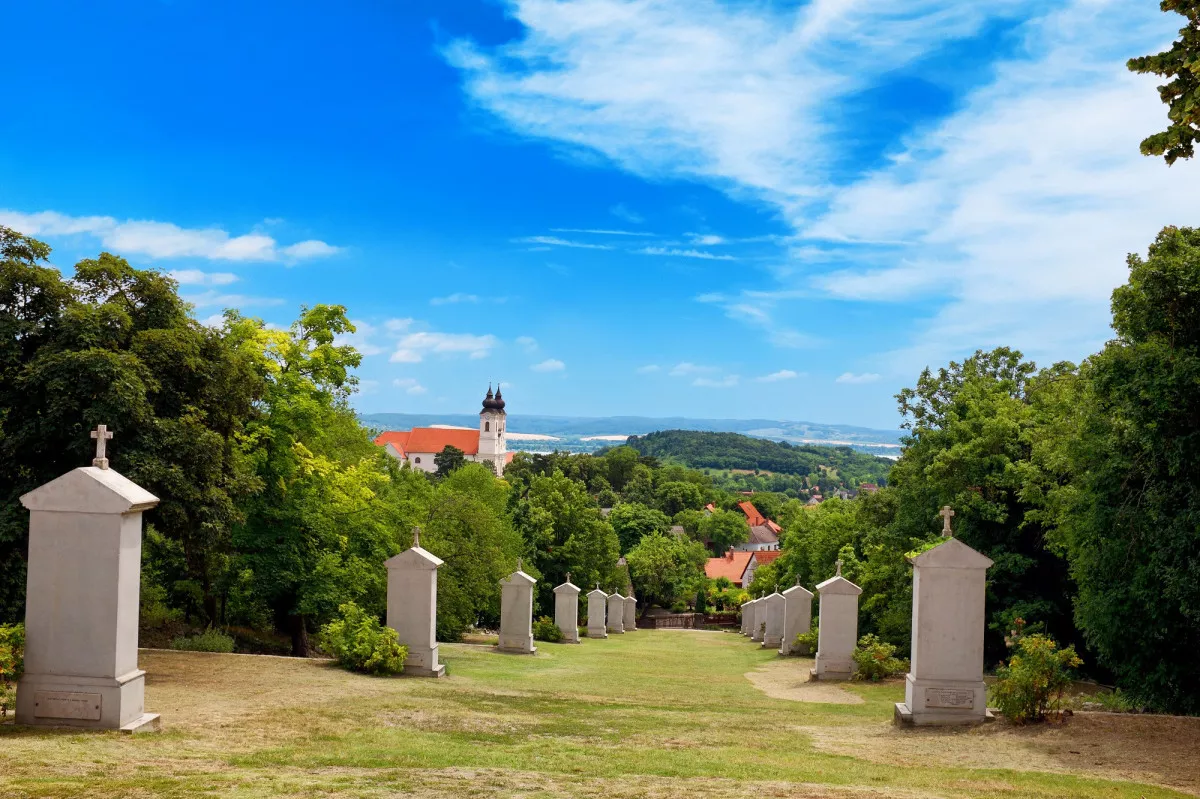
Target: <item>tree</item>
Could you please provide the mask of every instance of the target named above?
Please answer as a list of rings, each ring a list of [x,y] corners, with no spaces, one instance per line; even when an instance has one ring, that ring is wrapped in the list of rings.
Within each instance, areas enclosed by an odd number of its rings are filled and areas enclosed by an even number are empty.
[[[639,462],[639,454],[637,450],[627,446],[620,446],[606,453],[604,458],[608,481],[613,489],[618,492],[622,492],[626,484],[632,477],[635,468]]]
[[[1149,136],[1141,142],[1140,148],[1143,155],[1162,155],[1169,166],[1180,158],[1190,159],[1194,154],[1194,144],[1200,136],[1200,69],[1196,68],[1200,61],[1200,0],[1162,0],[1160,7],[1164,12],[1177,12],[1187,20],[1180,30],[1180,37],[1170,49],[1157,54],[1130,59],[1126,65],[1133,72],[1154,74],[1171,80],[1158,88],[1162,102],[1167,105],[1169,123],[1166,130]]]
[[[695,596],[698,589],[704,585],[704,567],[707,560],[707,552],[701,544],[683,539],[676,539],[656,532],[642,538],[626,557],[633,586],[645,609],[655,605],[669,608],[672,604]]]
[[[693,483],[682,481],[670,481],[660,484],[657,493],[657,503],[660,509],[668,516],[674,516],[684,510],[701,508],[704,503],[704,495],[700,487]]]
[[[466,460],[464,451],[451,445],[446,445],[441,452],[437,453],[434,457],[434,461],[436,468],[436,475],[439,477],[445,477],[465,465]]]
[[[1200,229],[1168,227],[1159,234],[1145,258],[1129,255],[1130,281],[1113,292],[1112,307],[1116,338],[1083,365],[1073,401],[1075,430],[1064,446],[1068,480],[1048,492],[1059,522],[1053,538],[1066,552],[1077,587],[1076,620],[1102,663],[1115,672],[1123,690],[1151,707],[1177,713],[1200,713],[1200,665],[1194,655],[1200,643],[1200,436]]]
[[[730,547],[748,540],[749,534],[749,529],[745,516],[737,511],[718,510],[711,514],[701,523],[699,532],[703,539],[712,545],[714,553],[719,556]]]
[[[621,553],[628,553],[644,536],[656,533],[664,533],[670,528],[670,520],[662,512],[639,503],[626,502],[616,505],[608,516],[608,521],[616,533]]]

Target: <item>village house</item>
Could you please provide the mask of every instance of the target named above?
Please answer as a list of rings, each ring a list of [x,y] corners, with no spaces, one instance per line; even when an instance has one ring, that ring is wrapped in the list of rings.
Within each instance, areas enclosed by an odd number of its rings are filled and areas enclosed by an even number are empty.
[[[748,540],[744,543],[738,544],[734,548],[740,551],[771,551],[780,549],[779,535],[782,531],[779,525],[763,516],[750,501],[738,502],[738,508],[745,515],[749,529]]]
[[[490,385],[482,404],[478,429],[447,427],[427,427],[401,431],[385,431],[375,438],[375,444],[384,447],[388,454],[413,468],[432,473],[436,470],[435,456],[449,446],[462,450],[467,461],[490,464],[498,476],[502,476],[505,466],[511,461],[513,453],[508,453],[505,435],[506,425],[505,403],[498,386],[494,394]]]

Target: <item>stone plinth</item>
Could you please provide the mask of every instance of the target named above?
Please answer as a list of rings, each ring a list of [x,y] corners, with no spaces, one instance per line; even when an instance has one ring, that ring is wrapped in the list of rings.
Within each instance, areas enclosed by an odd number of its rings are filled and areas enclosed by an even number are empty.
[[[25,672],[18,685],[16,715],[18,724],[140,731],[159,728],[159,718],[144,709],[144,674],[137,661],[142,525],[141,513],[158,505],[158,499],[115,471],[95,466],[76,469],[21,497],[22,504],[31,512],[27,569]]]
[[[618,593],[615,593],[608,596],[607,601],[608,614],[607,619],[607,632],[611,634],[624,634],[624,613],[625,601],[623,596]]]
[[[555,597],[555,624],[563,632],[563,643],[579,643],[578,616],[580,588],[567,581],[553,589]]]
[[[781,645],[783,633],[784,611],[785,599],[780,593],[776,592],[763,598],[763,620],[765,624],[762,644],[763,648],[777,648]]]
[[[751,626],[750,637],[752,641],[761,643],[763,635],[763,625],[765,621],[764,606],[763,598],[755,599],[751,604]]]
[[[589,638],[607,639],[606,620],[607,595],[598,587],[587,594],[587,615],[588,619],[587,634]]]
[[[911,669],[906,678],[905,702],[896,704],[895,719],[897,723],[919,725],[953,725],[982,723],[990,718],[986,706],[986,687],[983,681],[986,571],[994,562],[957,539],[950,539],[914,558]]]
[[[532,628],[533,588],[537,581],[533,577],[519,569],[501,582],[501,622],[498,649],[503,652],[522,654],[534,654],[536,650],[533,641]]]
[[[796,646],[795,642],[798,635],[809,632],[811,628],[811,610],[813,594],[802,586],[796,585],[782,593],[784,600],[783,630],[780,654],[789,655],[795,653]]]
[[[740,609],[740,635],[749,635],[751,624],[751,610],[753,600],[741,604]]]
[[[852,656],[857,644],[858,599],[862,589],[839,575],[817,585],[819,599],[819,622],[818,647],[815,666],[811,671],[812,679],[845,680],[852,676],[855,666]]]
[[[636,615],[637,601],[632,593],[625,598],[623,617],[623,627],[626,632],[632,632],[637,630],[637,619]]]
[[[436,635],[437,599],[437,569],[444,562],[415,543],[413,547],[385,561],[388,576],[387,589],[387,626],[395,630],[400,643],[409,649],[404,668],[404,674],[437,678],[445,675],[445,666],[440,664]]]

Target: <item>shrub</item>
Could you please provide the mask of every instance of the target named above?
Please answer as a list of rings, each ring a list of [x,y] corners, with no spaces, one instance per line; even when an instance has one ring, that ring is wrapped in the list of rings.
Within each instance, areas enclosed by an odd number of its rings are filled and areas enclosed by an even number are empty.
[[[23,673],[23,661],[25,637],[25,630],[22,624],[0,626],[0,716],[7,715],[9,708],[15,705],[15,685]]]
[[[563,641],[564,636],[561,630],[550,616],[543,616],[534,621],[533,626],[533,635],[536,640],[555,643]]]
[[[378,675],[393,675],[401,673],[407,656],[407,648],[399,644],[396,630],[382,626],[378,619],[366,613],[351,601],[339,607],[340,618],[336,619],[323,627],[320,636],[321,646],[343,667],[349,670]]]
[[[907,671],[909,666],[907,660],[895,657],[896,646],[883,641],[874,634],[869,634],[860,638],[853,656],[856,667],[853,679],[874,681]]]
[[[798,634],[795,640],[796,654],[805,655],[811,655],[816,652],[818,644],[818,623],[816,619],[813,619],[811,629],[807,632]]]
[[[203,632],[190,637],[182,636],[174,638],[171,642],[170,648],[176,650],[199,652],[222,653],[232,653],[234,649],[234,639],[223,632],[210,627]]]
[[[1072,671],[1083,664],[1072,645],[1060,650],[1052,638],[1043,634],[1021,635],[1019,623],[1008,643],[1015,650],[1008,663],[1000,666],[996,671],[997,680],[991,687],[992,700],[1008,720],[1018,724],[1044,720],[1048,713],[1059,708],[1064,690],[1072,680]]]

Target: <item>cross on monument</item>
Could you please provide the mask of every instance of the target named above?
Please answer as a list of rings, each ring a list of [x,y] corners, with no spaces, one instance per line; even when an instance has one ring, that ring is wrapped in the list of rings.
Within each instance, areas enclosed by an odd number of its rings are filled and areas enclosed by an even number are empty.
[[[419,548],[420,546],[419,538],[420,530],[419,526],[413,526],[413,548]]]
[[[517,571],[523,571],[523,557],[519,557],[518,562],[518,567]]]
[[[566,572],[566,581],[568,584],[572,581],[571,580],[570,572]]]
[[[953,533],[951,527],[951,518],[956,515],[954,510],[948,505],[942,508],[938,515],[940,515],[943,519],[943,524],[942,537],[952,537]]]
[[[840,559],[836,561],[836,572],[835,576],[840,577],[842,576],[843,561]]]
[[[96,457],[93,459],[92,466],[102,469],[109,469],[109,462],[106,456],[106,441],[113,439],[113,433],[107,429],[106,425],[100,424],[96,429],[90,433],[90,437],[96,440]]]

